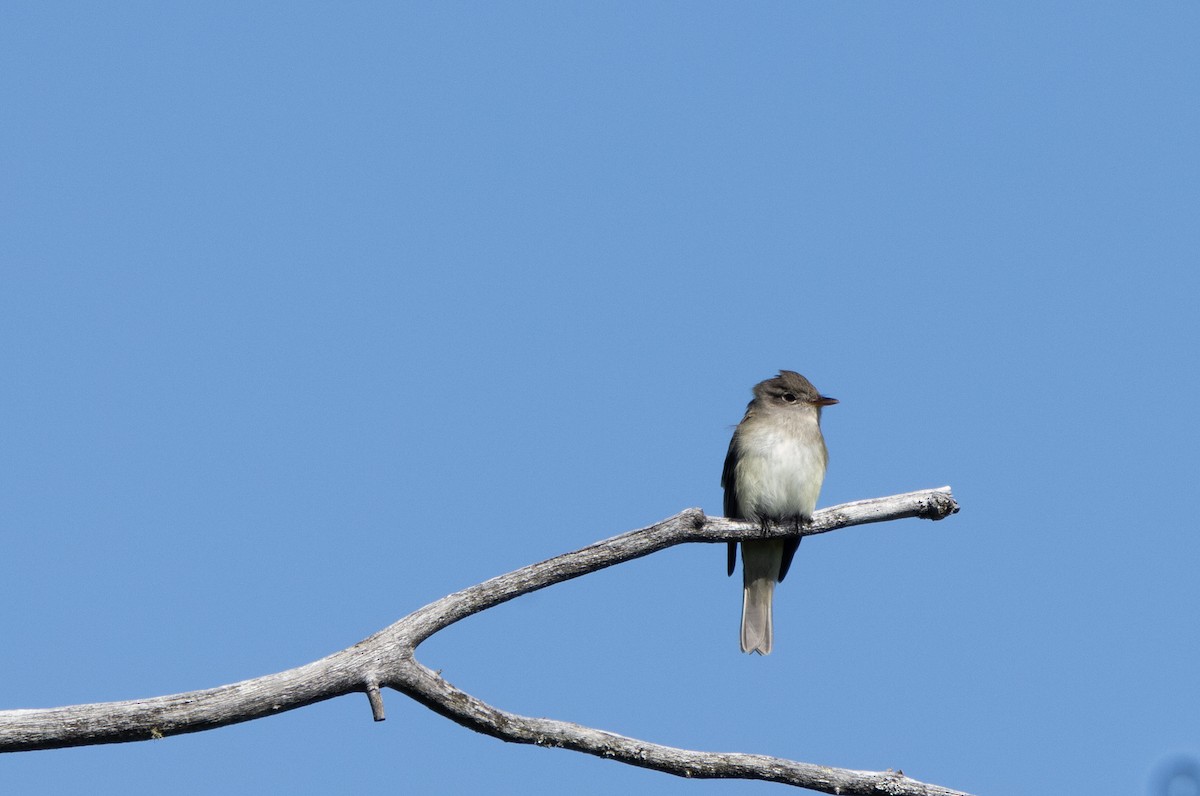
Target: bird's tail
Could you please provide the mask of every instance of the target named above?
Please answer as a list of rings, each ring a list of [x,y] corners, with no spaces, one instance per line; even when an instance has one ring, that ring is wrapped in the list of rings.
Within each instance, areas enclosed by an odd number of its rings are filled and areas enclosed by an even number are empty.
[[[765,656],[771,652],[773,643],[773,625],[772,608],[774,587],[777,580],[783,553],[783,539],[742,542],[743,572],[744,586],[740,640],[742,652],[757,652]]]

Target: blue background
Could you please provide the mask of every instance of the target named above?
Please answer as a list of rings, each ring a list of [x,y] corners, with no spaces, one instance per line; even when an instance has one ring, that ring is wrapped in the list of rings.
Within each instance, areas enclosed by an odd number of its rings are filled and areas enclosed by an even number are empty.
[[[765,753],[836,766],[885,769],[976,793],[1140,794],[1200,749],[1197,690],[1196,363],[1200,186],[1196,3],[636,4],[133,3],[7,3],[0,15],[0,709],[128,699],[204,688],[293,667],[345,647],[447,592],[696,506],[720,514],[719,473],[728,438],[757,380],[794,368],[842,403],[824,413],[831,463],[820,505],[951,484],[964,509],[954,519],[862,527],[808,540],[776,598],[776,652],[766,659],[738,653],[739,580],[725,578],[723,546],[683,546],[507,604],[448,629],[418,651],[453,683],[499,706],[688,748]],[[387,722],[372,723],[365,697],[348,697],[247,724],[155,742],[9,755],[0,760],[4,793],[767,793],[765,783],[690,782],[569,752],[514,746],[474,734],[389,691]]]

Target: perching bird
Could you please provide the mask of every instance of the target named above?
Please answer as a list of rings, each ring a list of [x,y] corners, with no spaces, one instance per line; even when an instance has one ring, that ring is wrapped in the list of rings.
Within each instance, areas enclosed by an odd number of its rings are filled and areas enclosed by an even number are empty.
[[[821,409],[838,401],[821,395],[805,377],[795,372],[782,370],[778,376],[756,384],[743,421],[735,429],[724,464],[721,482],[724,492],[724,512],[727,517],[754,520],[766,528],[769,523],[792,523],[796,530],[811,519],[824,478],[827,462],[827,451],[820,428]],[[773,644],[772,602],[775,583],[784,580],[802,537],[742,541],[744,589],[740,638],[742,651],[770,654]],[[728,543],[728,574],[732,575],[736,565],[737,542]]]

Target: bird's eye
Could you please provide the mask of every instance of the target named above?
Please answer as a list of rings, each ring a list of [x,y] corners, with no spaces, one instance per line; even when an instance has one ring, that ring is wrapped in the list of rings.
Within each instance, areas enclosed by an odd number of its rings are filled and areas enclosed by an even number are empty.
[[[793,393],[787,392],[782,395],[782,397],[786,402],[791,403],[796,402],[796,397]]]

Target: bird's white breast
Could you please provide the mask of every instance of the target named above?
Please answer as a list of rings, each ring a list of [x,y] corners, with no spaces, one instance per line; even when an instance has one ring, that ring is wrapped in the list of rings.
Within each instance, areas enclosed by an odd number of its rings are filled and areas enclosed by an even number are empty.
[[[738,500],[743,513],[752,516],[776,518],[798,515],[809,517],[813,513],[823,481],[826,463],[817,417],[801,416],[784,423],[773,422],[753,423],[743,430],[740,441],[740,456],[734,471],[737,487]]]

